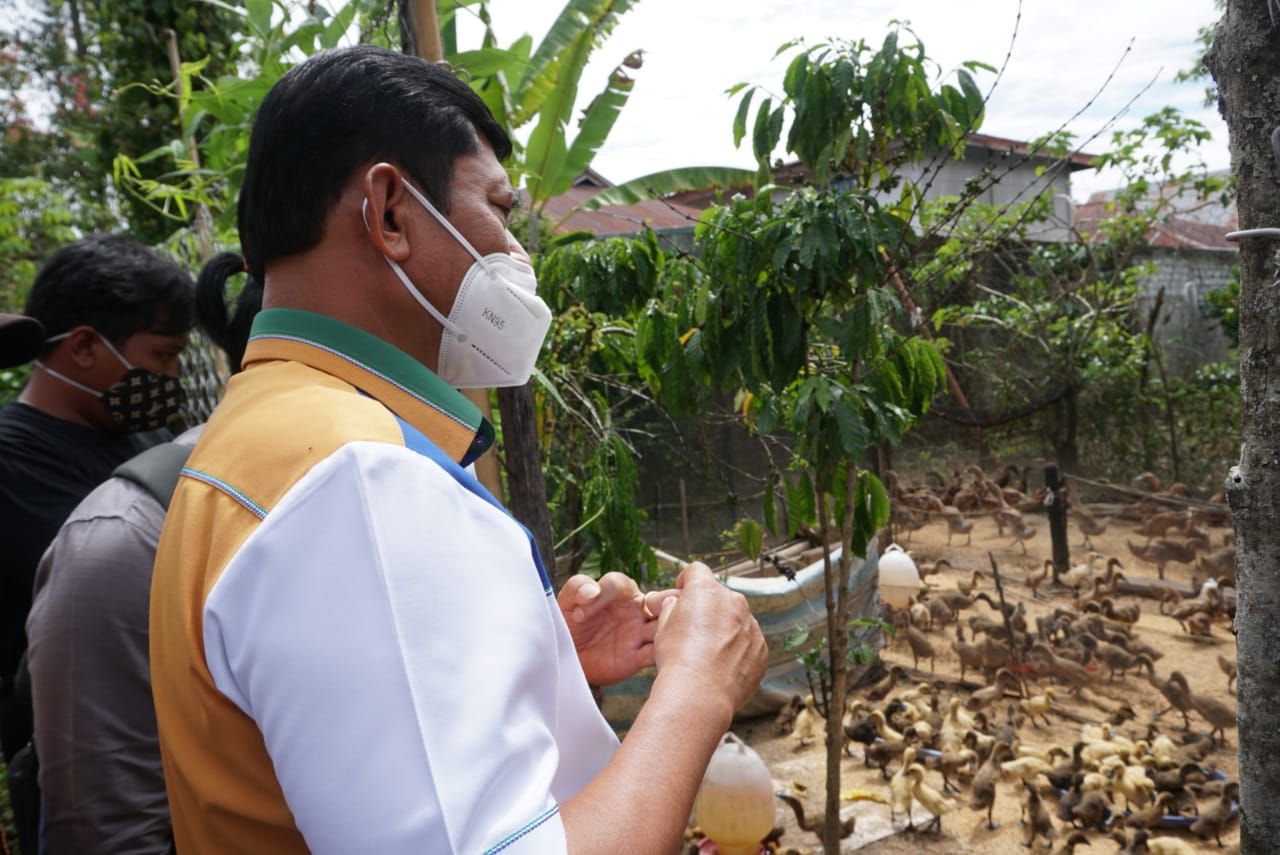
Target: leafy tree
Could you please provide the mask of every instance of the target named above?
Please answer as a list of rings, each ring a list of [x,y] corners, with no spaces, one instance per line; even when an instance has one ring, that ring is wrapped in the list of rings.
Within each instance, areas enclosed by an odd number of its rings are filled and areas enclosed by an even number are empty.
[[[668,277],[635,321],[639,371],[658,398],[678,412],[694,412],[714,389],[735,394],[748,423],[760,432],[787,431],[795,437],[797,455],[790,476],[788,526],[817,525],[825,535],[838,530],[842,547],[838,560],[826,552],[827,635],[830,682],[825,848],[837,852],[840,765],[844,733],[837,725],[845,692],[852,601],[848,586],[855,557],[863,557],[876,531],[888,521],[888,500],[881,481],[858,464],[867,449],[881,442],[896,442],[930,405],[943,370],[940,354],[929,343],[899,331],[903,311],[887,282],[915,240],[909,219],[914,191],[897,180],[896,167],[936,150],[959,151],[966,133],[980,123],[983,100],[967,70],[958,71],[956,84],[939,82],[919,42],[906,30],[893,30],[878,49],[860,41],[784,47],[795,52],[786,72],[783,94],[756,100],[757,89],[743,88],[734,134],[741,141],[749,125],[761,181],[754,199],[739,198],[707,209],[695,231],[696,276]],[[816,185],[777,195],[771,181],[771,157],[780,143],[814,174]],[[776,529],[776,512],[766,505],[766,524]],[[881,202],[887,194],[897,192],[895,204]]]
[[[192,3],[181,0],[130,0],[110,4],[40,3],[27,15],[13,15],[0,40],[8,48],[3,57],[16,132],[6,139],[0,163],[6,175],[37,175],[79,203],[86,231],[113,226],[118,216],[138,239],[155,244],[172,229],[140,196],[114,194],[108,166],[119,153],[136,157],[170,140],[177,126],[174,102],[148,88],[129,86],[135,82],[170,81],[171,75],[164,37],[166,29],[176,33],[178,50],[185,56],[205,57],[214,69],[229,69],[235,56],[226,51],[239,20],[221,3]],[[37,88],[49,105],[45,115],[33,115],[19,95],[25,88]],[[162,164],[143,165],[147,177],[158,177]]]
[[[1148,443],[1161,433],[1132,391],[1151,388],[1153,367],[1166,411],[1164,430],[1176,472],[1179,462],[1174,399],[1151,339],[1148,320],[1137,313],[1138,282],[1156,269],[1148,252],[1148,235],[1156,224],[1200,205],[1222,204],[1229,194],[1228,181],[1208,173],[1202,164],[1178,169],[1173,162],[1208,139],[1208,130],[1169,107],[1147,117],[1139,128],[1114,134],[1111,151],[1097,159],[1099,168],[1116,167],[1123,175],[1123,186],[1108,203],[1105,216],[1061,242],[1030,242],[1027,231],[1050,215],[1047,199],[1036,199],[1004,209],[972,205],[941,247],[914,273],[931,286],[935,301],[934,324],[955,337],[970,329],[984,332],[957,356],[971,376],[982,377],[996,414],[988,417],[990,423],[1033,420],[1050,441],[1059,464],[1067,471],[1078,471],[1082,423],[1085,411],[1115,410],[1118,425],[1129,422],[1139,443]],[[958,302],[944,303],[944,295],[958,291],[966,297]],[[986,265],[969,263],[985,257]]]

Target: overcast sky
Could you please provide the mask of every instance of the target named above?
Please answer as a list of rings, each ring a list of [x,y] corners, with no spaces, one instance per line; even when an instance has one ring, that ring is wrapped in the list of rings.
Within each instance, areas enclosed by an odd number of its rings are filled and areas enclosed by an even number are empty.
[[[968,59],[1000,67],[1013,45],[1006,72],[990,101],[982,133],[1025,140],[1058,128],[1093,101],[1069,127],[1088,153],[1104,151],[1113,129],[1134,127],[1147,115],[1169,104],[1204,123],[1215,137],[1200,153],[1211,168],[1228,168],[1226,129],[1215,110],[1201,106],[1203,85],[1172,83],[1175,73],[1194,64],[1197,29],[1217,19],[1213,0],[1078,0],[1072,3],[1024,0],[1019,21],[1017,0],[957,3],[953,0],[826,0],[822,3],[750,0],[639,0],[598,52],[580,91],[582,105],[601,89],[609,73],[631,50],[644,49],[644,67],[634,72],[635,88],[594,167],[615,184],[660,170],[693,165],[754,166],[746,140],[742,149],[733,148],[732,123],[736,102],[723,93],[737,82],[759,83],[777,93],[790,53],[773,60],[776,49],[787,40],[864,39],[877,46],[894,18],[909,22],[930,55],[947,72]],[[559,0],[489,0],[499,44],[506,46],[526,32],[539,42],[563,5]],[[1082,201],[1090,191],[1114,186],[1115,177],[1084,172],[1073,176],[1073,196]],[[459,47],[477,46],[479,24],[463,22]],[[978,77],[985,92],[995,80],[992,74]],[[1110,126],[1106,125],[1135,96],[1137,100]],[[1114,79],[1098,94],[1118,63]]]

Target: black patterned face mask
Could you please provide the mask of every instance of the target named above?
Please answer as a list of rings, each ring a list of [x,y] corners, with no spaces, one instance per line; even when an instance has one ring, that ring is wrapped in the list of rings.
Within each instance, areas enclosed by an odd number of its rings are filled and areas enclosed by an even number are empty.
[[[129,433],[153,430],[166,426],[173,418],[181,413],[185,404],[185,393],[178,378],[131,365],[106,338],[99,336],[102,342],[128,369],[125,375],[102,393],[65,376],[37,360],[35,364],[55,378],[100,399],[120,431]],[[49,344],[67,336],[64,334],[47,339]]]
[[[170,420],[181,412],[185,402],[185,395],[178,378],[134,367],[99,397],[120,430],[124,432],[133,432],[153,430],[166,426]]]

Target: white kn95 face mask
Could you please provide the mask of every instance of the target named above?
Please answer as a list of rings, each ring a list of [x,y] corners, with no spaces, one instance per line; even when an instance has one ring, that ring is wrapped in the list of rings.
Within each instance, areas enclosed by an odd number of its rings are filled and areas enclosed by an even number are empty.
[[[422,193],[404,180],[404,187],[475,259],[463,278],[448,318],[423,295],[396,261],[383,256],[409,294],[444,327],[438,355],[436,373],[446,382],[458,389],[520,386],[528,381],[552,319],[549,307],[536,293],[536,277],[530,264],[507,253],[480,254]],[[367,198],[364,204],[368,229]]]

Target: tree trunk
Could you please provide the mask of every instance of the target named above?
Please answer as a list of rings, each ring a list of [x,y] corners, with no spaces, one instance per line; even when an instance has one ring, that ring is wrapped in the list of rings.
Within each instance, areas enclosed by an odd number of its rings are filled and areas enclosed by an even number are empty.
[[[824,549],[828,622],[828,647],[831,678],[831,693],[828,703],[826,729],[826,778],[825,823],[822,833],[824,852],[840,853],[841,820],[840,816],[841,764],[844,754],[845,736],[842,723],[848,676],[847,651],[853,598],[849,590],[853,559],[852,542],[858,469],[851,460],[846,463],[844,509],[841,532],[842,549],[838,564],[833,568],[830,561],[829,548]],[[824,494],[819,503],[825,544],[830,542],[826,526],[827,512]]]
[[[566,579],[556,573],[554,546],[537,434],[531,383],[518,387],[502,388],[497,391],[502,424],[503,450],[507,476],[508,506],[513,516],[530,530],[538,546],[545,568],[557,591],[562,587],[572,569],[566,566]]]
[[[1239,303],[1243,428],[1241,458],[1227,478],[1227,494],[1237,534],[1239,762],[1241,806],[1241,853],[1272,853],[1280,833],[1280,757],[1280,665],[1274,626],[1280,619],[1280,482],[1280,290],[1275,257],[1280,241],[1266,237],[1245,237],[1240,240],[1241,289]],[[1232,168],[1237,182],[1239,221],[1241,229],[1280,227],[1280,170],[1271,150],[1270,136],[1280,123],[1280,29],[1271,23],[1268,0],[1231,0],[1205,61],[1218,86],[1220,110],[1229,128]]]

